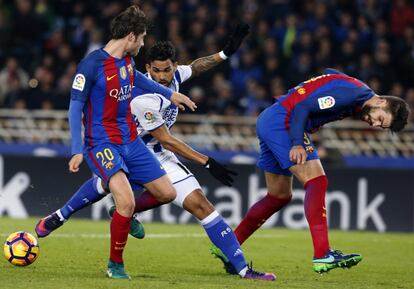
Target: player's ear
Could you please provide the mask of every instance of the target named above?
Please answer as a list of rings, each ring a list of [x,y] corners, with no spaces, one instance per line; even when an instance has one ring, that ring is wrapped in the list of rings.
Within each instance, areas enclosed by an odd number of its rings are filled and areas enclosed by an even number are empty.
[[[136,37],[134,33],[132,32],[130,32],[127,36],[127,40],[131,42],[135,42],[136,41]]]
[[[174,64],[173,65],[174,71],[176,71],[178,64],[178,62],[176,61],[172,63]]]
[[[387,100],[384,98],[379,98],[378,97],[377,102],[376,104],[380,106],[382,106],[382,107],[387,105]]]
[[[147,63],[145,66],[146,67],[146,71],[149,73],[150,72],[150,68],[151,68],[150,64]]]

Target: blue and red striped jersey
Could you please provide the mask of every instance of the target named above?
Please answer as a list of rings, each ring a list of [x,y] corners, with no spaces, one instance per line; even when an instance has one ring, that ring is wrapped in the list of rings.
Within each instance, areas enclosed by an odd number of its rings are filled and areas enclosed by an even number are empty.
[[[78,66],[76,75],[73,82],[71,92],[71,101],[80,101],[83,105],[83,122],[85,129],[85,146],[90,147],[104,143],[121,144],[126,144],[134,141],[137,137],[137,132],[136,125],[132,117],[130,106],[132,86],[136,86],[152,92],[161,94],[169,100],[173,91],[149,79],[135,69],[135,63],[130,55],[120,58],[115,58],[110,55],[103,49],[99,49],[92,52],[82,60]],[[75,153],[79,153],[79,149],[76,144],[71,150]],[[73,133],[72,138],[78,138],[77,133]],[[77,139],[72,145],[77,143]]]
[[[355,114],[362,104],[376,94],[363,82],[333,69],[325,69],[324,74],[301,83],[297,86],[289,90],[287,94],[278,99],[278,105],[282,105],[287,111],[285,122],[286,129],[289,129],[290,135],[293,145],[299,145],[303,143],[303,133],[313,131],[326,123],[341,119]]]

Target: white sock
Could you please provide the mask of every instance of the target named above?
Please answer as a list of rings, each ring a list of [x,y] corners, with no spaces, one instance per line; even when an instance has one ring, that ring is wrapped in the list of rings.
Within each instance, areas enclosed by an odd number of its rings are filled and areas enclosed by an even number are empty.
[[[240,277],[241,276],[243,278],[244,278],[248,269],[248,266],[247,265],[238,273]]]
[[[60,210],[60,209],[56,211],[56,213],[59,217],[60,221],[65,222],[67,221],[63,216]]]
[[[212,221],[219,216],[220,216],[218,212],[217,211],[213,211],[213,212],[202,220],[200,222],[203,226],[206,225]]]

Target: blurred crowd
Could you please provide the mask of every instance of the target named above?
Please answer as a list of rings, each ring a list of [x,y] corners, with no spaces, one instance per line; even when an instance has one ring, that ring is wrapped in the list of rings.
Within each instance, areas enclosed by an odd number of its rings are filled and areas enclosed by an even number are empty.
[[[325,67],[333,67],[364,81],[379,94],[390,94],[405,98],[414,109],[414,1],[402,0],[312,0],[304,1],[272,0],[219,0],[213,1],[191,0],[112,1],[48,0],[0,0],[0,107],[38,109],[68,109],[70,90],[77,63],[88,53],[103,46],[108,40],[110,19],[132,3],[140,5],[152,22],[152,27],[146,38],[146,47],[150,47],[156,40],[170,40],[177,46],[179,64],[188,64],[196,58],[215,53],[221,50],[232,28],[239,20],[251,24],[251,32],[235,55],[214,69],[183,85],[183,91],[199,103],[198,113],[254,116],[273,102],[274,96],[282,95],[291,87],[322,72]],[[136,58],[137,68],[144,72],[145,54],[145,48]]]

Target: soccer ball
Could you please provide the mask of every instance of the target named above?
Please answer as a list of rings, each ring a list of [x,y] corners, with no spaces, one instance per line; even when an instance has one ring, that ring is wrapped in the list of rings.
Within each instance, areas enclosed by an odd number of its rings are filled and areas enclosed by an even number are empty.
[[[4,255],[7,260],[12,264],[18,266],[25,266],[29,265],[34,262],[37,258],[39,254],[39,246],[37,240],[32,234],[22,231],[11,233],[4,244]]]

